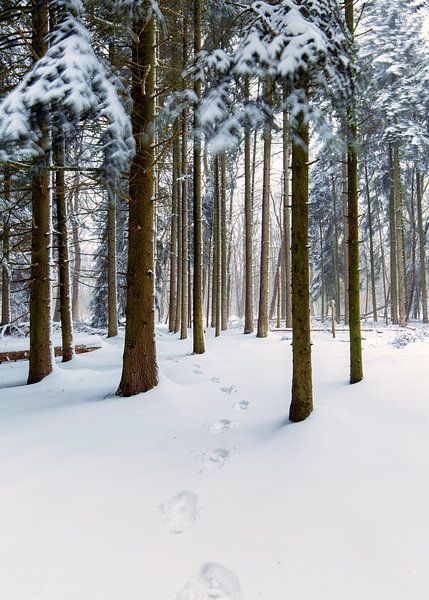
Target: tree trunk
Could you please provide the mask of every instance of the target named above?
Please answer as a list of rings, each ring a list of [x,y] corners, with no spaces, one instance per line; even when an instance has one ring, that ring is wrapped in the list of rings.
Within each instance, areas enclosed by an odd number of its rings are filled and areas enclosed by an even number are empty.
[[[427,286],[426,261],[426,238],[423,223],[423,215],[422,200],[424,185],[423,177],[420,172],[417,166],[416,169],[417,203],[417,221],[419,244],[420,281],[421,296],[423,323],[428,324],[428,309]]]
[[[215,217],[214,221],[215,229],[215,252],[214,275],[214,285],[213,287],[214,293],[215,334],[216,337],[220,336],[221,332],[221,257],[222,253],[221,244],[221,202],[220,179],[220,162],[218,157],[216,155],[215,162],[215,202],[214,206],[215,212]]]
[[[227,217],[226,213],[227,209],[226,204],[226,157],[224,153],[220,158],[221,180],[221,191],[220,198],[221,202],[220,213],[221,225],[220,223],[221,245],[221,316],[221,327],[222,331],[227,330],[228,316],[228,261],[227,238],[227,230],[226,223]]]
[[[62,357],[63,362],[67,362],[73,359],[74,355],[73,330],[71,295],[70,262],[69,255],[69,246],[67,220],[67,208],[65,194],[65,183],[64,170],[57,170],[55,176],[55,194],[57,218],[58,250],[59,284],[59,299],[62,340]],[[64,167],[65,140],[62,131],[56,130],[53,146],[53,157],[56,166]]]
[[[341,288],[340,284],[339,253],[339,235],[338,230],[337,207],[337,194],[334,176],[332,179],[333,208],[334,232],[334,271],[335,293],[335,318],[338,323],[340,323],[341,317]]]
[[[34,166],[34,173],[31,184],[32,210],[32,222],[30,304],[30,350],[28,384],[36,383],[52,372],[54,362],[52,340],[51,306],[52,300],[51,268],[52,250],[52,208],[49,188],[50,184],[50,176],[48,168],[50,163],[49,140],[49,125],[45,107],[40,107],[35,110],[36,129],[41,133],[37,144],[42,148],[43,155]],[[48,33],[48,4],[46,0],[32,0],[32,29],[33,33],[32,44],[35,57],[40,58],[48,51],[47,37]]]
[[[294,422],[302,421],[310,415],[313,409],[312,386],[310,304],[309,257],[308,243],[309,209],[308,205],[309,185],[308,147],[309,143],[309,127],[304,115],[300,113],[297,118],[295,137],[292,143],[292,297],[293,339],[292,343],[293,355],[293,369],[292,396],[289,417]]]
[[[178,179],[179,173],[180,149],[180,145],[178,125],[176,120],[174,124],[173,133],[174,137],[173,146],[172,192],[172,211],[171,222],[170,245],[170,285],[169,308],[169,331],[172,332],[176,331],[177,305],[177,282],[178,232],[178,211],[179,189]]]
[[[9,221],[10,217],[8,210],[10,206],[11,186],[11,178],[10,169],[5,165],[3,172],[3,185],[4,203],[6,208],[3,219],[2,248],[2,304],[1,325],[9,324],[11,320],[10,301],[10,268],[9,264],[10,256],[10,238],[11,230]]]
[[[357,131],[354,102],[352,102],[347,111],[348,133],[347,181],[348,189],[348,247],[349,311],[350,343],[350,384],[358,383],[363,379],[362,348],[360,313],[360,279],[359,256],[359,222],[358,181]],[[354,0],[345,0],[346,23],[350,32],[354,36]]]
[[[253,288],[253,203],[252,184],[251,161],[251,134],[249,129],[246,129],[244,144],[244,157],[245,163],[244,167],[245,187],[245,280],[245,317],[244,334],[252,334],[254,330]],[[249,99],[249,79],[246,77],[245,88],[246,99]]]
[[[200,126],[198,114],[198,110],[194,109],[194,130],[196,134],[194,141],[193,152],[194,173],[193,174],[194,192],[193,215],[194,219],[193,280],[193,352],[196,354],[201,354],[205,352],[204,330],[203,317],[203,292],[202,263],[202,209],[201,186],[201,140],[199,132]],[[194,0],[194,59],[199,61],[199,55],[201,51],[201,32],[202,0]],[[197,99],[201,98],[201,80],[197,77],[194,81],[194,91]]]
[[[370,193],[369,180],[368,173],[367,162],[365,162],[365,177],[366,187],[368,218],[368,227],[370,247],[370,262],[371,282],[372,302],[373,316],[374,322],[378,322],[377,304],[376,287],[375,266],[374,245],[373,234],[372,211]]]
[[[264,135],[263,181],[262,203],[261,248],[260,271],[259,308],[258,316],[257,337],[264,338],[268,336],[269,316],[268,308],[269,296],[269,265],[270,243],[270,186],[271,164],[271,154],[272,136],[271,125],[267,123]],[[272,82],[268,79],[265,84],[265,102],[270,107],[272,100]]]
[[[326,294],[325,283],[325,270],[324,261],[323,238],[323,234],[322,223],[319,218],[319,235],[320,251],[321,287],[321,322],[324,323],[325,321],[325,298]]]
[[[132,60],[132,88],[131,93],[133,101],[132,120],[133,131],[136,142],[136,153],[132,163],[130,172],[129,225],[126,326],[122,376],[117,394],[121,396],[131,396],[152,389],[158,381],[155,339],[154,286],[154,170],[153,129],[155,108],[154,103],[154,65],[155,59],[154,44],[155,22],[153,14],[148,22],[144,17],[134,23],[133,27]]]
[[[80,285],[81,259],[81,251],[79,235],[79,229],[77,217],[79,210],[79,176],[78,172],[75,176],[73,184],[73,192],[70,201],[69,208],[69,212],[71,216],[71,226],[74,257],[72,281],[72,317],[73,321],[77,321],[79,318],[79,289]]]
[[[396,230],[396,246],[397,268],[398,299],[399,311],[399,327],[405,327],[407,323],[406,310],[406,282],[405,259],[404,234],[404,226],[402,198],[400,164],[399,147],[396,143],[393,148],[393,192],[395,212]]]
[[[182,279],[181,286],[181,318],[180,339],[187,339],[188,315],[188,304],[189,300],[188,293],[188,217],[188,156],[188,109],[184,108],[182,115],[182,151],[181,174],[182,187],[181,200],[181,251],[182,249],[181,261],[182,265],[181,270]],[[182,65],[185,69],[187,62],[187,50],[186,23],[184,19],[183,40],[183,60]]]
[[[288,115],[285,110],[283,113],[283,201],[283,212],[284,262],[283,266],[284,272],[284,278],[285,288],[284,292],[285,304],[285,308],[286,328],[292,328],[292,309],[291,286],[291,242],[290,219],[290,203],[289,182],[290,178],[289,173],[289,124]]]

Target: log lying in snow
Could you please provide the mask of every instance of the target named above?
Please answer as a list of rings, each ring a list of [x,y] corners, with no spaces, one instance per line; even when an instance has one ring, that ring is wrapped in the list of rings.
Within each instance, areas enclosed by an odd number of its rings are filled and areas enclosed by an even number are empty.
[[[14,362],[22,360],[29,360],[29,350],[27,349],[25,350],[18,350],[14,351],[0,352],[0,364],[7,362]],[[101,345],[97,343],[92,344],[76,344],[75,349],[76,354],[80,354],[93,352],[100,349]],[[56,357],[62,356],[62,348],[59,346],[55,346],[54,351]]]

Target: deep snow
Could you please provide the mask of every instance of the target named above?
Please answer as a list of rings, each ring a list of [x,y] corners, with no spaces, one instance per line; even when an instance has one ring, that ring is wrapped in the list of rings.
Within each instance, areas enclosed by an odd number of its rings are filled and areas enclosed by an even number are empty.
[[[277,333],[262,341],[233,330],[217,341],[209,337],[206,355],[191,356],[191,341],[181,342],[161,328],[158,332],[160,383],[155,391],[129,399],[113,397],[120,376],[121,340],[104,341],[102,350],[77,357],[73,363],[58,366],[53,374],[38,385],[24,387],[27,363],[0,364],[0,598],[7,600],[356,600],[427,600],[429,596],[429,342],[424,337],[401,348],[391,344],[394,333],[365,333],[365,381],[356,386],[348,386],[348,345],[343,333],[336,341],[322,333],[314,334],[315,413],[307,422],[295,426],[286,421],[290,398],[291,342]]]

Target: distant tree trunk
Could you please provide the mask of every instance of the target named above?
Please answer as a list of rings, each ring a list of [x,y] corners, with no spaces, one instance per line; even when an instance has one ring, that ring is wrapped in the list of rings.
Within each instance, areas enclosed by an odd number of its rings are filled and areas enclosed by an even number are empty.
[[[426,238],[423,223],[423,215],[422,200],[424,185],[424,179],[416,165],[417,214],[417,223],[419,243],[419,255],[420,277],[421,301],[422,305],[423,323],[427,324],[429,322],[428,317],[427,279],[426,268]]]
[[[349,291],[349,316],[350,338],[350,384],[359,383],[363,378],[362,347],[360,312],[360,278],[359,255],[359,208],[357,138],[357,129],[355,108],[352,103],[347,110],[348,130],[348,156],[347,160],[348,202],[348,256],[349,260],[348,269]],[[351,35],[354,36],[354,0],[345,0],[345,8],[346,22]]]
[[[395,206],[394,181],[393,152],[391,146],[389,146],[389,178],[390,182],[389,203],[389,216],[390,238],[390,254],[391,306],[391,318],[393,324],[399,324],[398,309],[398,288],[397,265],[397,235],[396,212]]]
[[[10,256],[10,238],[11,230],[9,221],[10,217],[9,213],[5,211],[3,218],[2,249],[2,304],[1,325],[9,324],[11,320],[10,301],[10,268],[9,264]],[[6,165],[3,170],[3,189],[4,201],[6,208],[9,208],[11,193],[11,177],[10,170]]]
[[[245,134],[244,149],[245,171],[244,175],[245,179],[245,317],[244,334],[252,334],[254,330],[253,288],[253,203],[251,157],[251,133],[248,128]],[[246,78],[245,88],[246,98],[249,99],[249,79]]]
[[[308,242],[309,212],[308,202],[309,196],[309,168],[308,163],[309,127],[302,112],[297,117],[295,136],[292,143],[292,297],[293,339],[292,343],[293,355],[293,368],[292,397],[289,416],[292,421],[297,422],[302,421],[310,415],[313,409],[312,386],[310,303],[309,257]]]
[[[188,315],[188,303],[189,299],[188,292],[188,285],[189,281],[188,276],[188,202],[188,155],[188,109],[184,108],[182,115],[182,151],[181,174],[182,185],[181,202],[182,215],[181,216],[181,248],[182,252],[181,261],[182,265],[181,272],[182,276],[181,291],[181,318],[180,339],[187,339]],[[182,65],[185,69],[187,62],[187,52],[186,22],[184,19],[183,28],[183,60]]]
[[[180,331],[181,315],[182,285],[182,230],[182,185],[180,181],[178,181],[177,190],[177,282],[176,286],[177,292],[177,303],[175,319],[174,332],[176,333]],[[177,158],[178,162],[178,174],[181,172],[181,165],[180,142],[177,150],[179,153]]]
[[[366,191],[367,199],[368,221],[368,228],[370,247],[370,259],[371,281],[372,302],[373,316],[374,322],[378,322],[377,303],[376,288],[375,265],[374,246],[373,233],[372,212],[370,192],[367,163],[366,160],[364,165],[365,173]]]
[[[80,276],[82,259],[81,258],[81,249],[79,235],[79,227],[77,217],[79,210],[79,174],[76,173],[73,184],[73,192],[70,199],[69,208],[69,212],[71,216],[71,224],[72,240],[74,256],[72,282],[72,317],[75,322],[79,319],[79,298]]]
[[[344,321],[345,325],[349,325],[349,275],[348,270],[349,258],[348,239],[349,235],[348,230],[348,197],[347,174],[347,155],[344,154],[342,164],[342,195],[343,217],[343,246],[344,268]],[[345,133],[346,137],[347,133]]]
[[[269,232],[270,226],[270,185],[272,136],[271,125],[267,124],[264,134],[263,184],[262,201],[262,220],[261,243],[260,278],[259,305],[257,335],[258,338],[262,338],[267,337],[268,333],[269,319],[268,305],[269,299],[269,268],[270,236]],[[268,78],[265,84],[265,101],[269,107],[272,101],[272,83]]]
[[[172,332],[176,331],[177,303],[177,280],[178,232],[177,227],[178,221],[179,185],[178,181],[179,173],[180,149],[180,145],[178,125],[176,120],[174,124],[173,133],[174,137],[173,146],[172,192],[172,209],[170,239],[170,286],[169,309],[169,331]]]
[[[226,195],[226,157],[224,153],[220,158],[221,178],[221,192],[220,196],[221,204],[220,210],[221,226],[221,291],[221,327],[222,331],[227,330],[228,316],[228,261],[227,238],[227,229],[226,222],[227,218]]]
[[[193,158],[194,174],[193,172],[194,193],[193,214],[194,220],[193,279],[193,352],[196,354],[201,354],[205,352],[203,313],[202,240],[202,209],[201,186],[201,140],[199,132],[200,124],[197,110],[194,110],[194,129],[196,133],[193,149]],[[194,59],[198,60],[201,49],[201,32],[202,0],[194,0]],[[194,83],[194,91],[197,98],[199,99],[201,95],[201,82],[199,78],[195,78]]]
[[[55,193],[57,220],[58,248],[59,288],[59,298],[62,339],[62,361],[67,362],[73,359],[74,355],[72,311],[71,298],[71,289],[69,247],[67,220],[67,208],[65,194],[65,181],[64,170],[56,170],[55,179]],[[53,148],[53,156],[56,167],[64,167],[65,140],[62,132],[57,130],[54,137]]]
[[[321,320],[323,324],[325,320],[325,296],[326,292],[325,287],[325,270],[324,261],[323,238],[323,233],[322,222],[319,218],[319,236],[320,250],[321,280]]]
[[[396,242],[398,295],[399,313],[399,327],[405,327],[407,323],[406,310],[406,281],[405,258],[404,235],[404,224],[402,199],[399,147],[396,143],[393,148],[393,191],[395,212],[396,228]]]
[[[289,182],[290,178],[289,173],[289,121],[287,112],[283,110],[283,199],[283,210],[284,264],[283,264],[285,288],[284,292],[285,302],[285,308],[286,328],[292,328],[292,323],[291,272],[291,241],[290,218],[290,203]]]
[[[214,221],[215,229],[215,252],[214,275],[214,286],[213,284],[214,297],[215,333],[216,338],[221,335],[221,289],[222,284],[221,277],[221,257],[222,253],[221,242],[221,207],[220,162],[218,157],[216,155],[215,162],[215,202],[214,206],[215,210],[215,217]]]
[[[154,283],[154,171],[153,128],[155,107],[154,98],[155,87],[154,82],[155,53],[154,49],[155,29],[155,20],[153,14],[148,22],[144,16],[133,24],[132,61],[131,65],[132,83],[131,95],[134,103],[131,117],[134,135],[137,145],[130,172],[129,221],[129,245],[128,258],[126,326],[122,377],[117,394],[121,396],[131,396],[152,389],[158,381],[155,338]]]
[[[332,178],[333,209],[334,233],[334,271],[335,293],[335,318],[338,323],[340,323],[341,317],[341,295],[339,259],[339,236],[338,229],[337,206],[337,193],[334,176]]]
[[[382,227],[381,221],[380,208],[379,203],[377,206],[378,232],[379,236],[379,241],[381,252],[381,260],[383,280],[383,290],[385,306],[385,320],[387,326],[388,324],[388,295],[386,281],[387,277],[386,272],[386,264],[384,246]]]
[[[52,208],[49,188],[50,184],[50,176],[48,168],[50,162],[49,141],[49,128],[46,108],[40,106],[35,112],[36,128],[40,132],[38,143],[44,154],[34,166],[34,173],[31,184],[32,212],[32,222],[30,304],[30,350],[28,383],[32,384],[40,381],[52,371],[54,362],[51,329],[51,305],[52,301],[51,276],[52,230]],[[48,50],[47,34],[49,29],[48,4],[47,0],[32,0],[32,47],[36,58],[41,58]]]

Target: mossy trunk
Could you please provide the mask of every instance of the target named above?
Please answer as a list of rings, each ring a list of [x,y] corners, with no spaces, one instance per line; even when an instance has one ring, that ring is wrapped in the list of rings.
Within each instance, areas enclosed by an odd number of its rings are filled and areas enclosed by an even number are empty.
[[[293,368],[292,395],[289,416],[292,422],[302,421],[310,415],[313,409],[311,351],[310,297],[309,260],[308,239],[309,217],[309,173],[308,158],[309,128],[304,116],[301,112],[297,118],[295,134],[292,144],[292,301],[293,339],[292,343],[293,355]]]
[[[54,359],[53,354],[51,324],[51,297],[52,293],[51,270],[52,248],[52,211],[50,191],[50,175],[49,171],[50,161],[48,115],[44,106],[39,106],[35,111],[34,117],[40,134],[38,143],[44,154],[35,164],[31,185],[32,219],[30,299],[30,350],[28,384],[37,383],[52,372]],[[40,58],[47,52],[48,46],[47,39],[48,29],[48,4],[46,0],[32,0],[32,29],[33,33],[32,46],[36,58]]]
[[[147,22],[144,17],[133,25],[132,63],[132,86],[131,93],[133,101],[132,120],[133,131],[136,142],[136,153],[131,166],[129,189],[129,241],[128,260],[126,326],[122,377],[117,393],[121,396],[130,396],[150,390],[157,385],[158,379],[155,338],[154,283],[154,154],[153,146],[154,134],[154,66],[155,56],[154,47],[155,23],[153,15]]]

